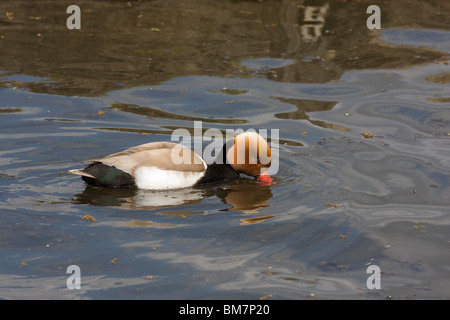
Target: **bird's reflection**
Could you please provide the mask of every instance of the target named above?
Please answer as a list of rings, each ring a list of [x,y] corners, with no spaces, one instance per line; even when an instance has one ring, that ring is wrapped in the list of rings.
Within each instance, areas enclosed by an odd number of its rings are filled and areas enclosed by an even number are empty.
[[[256,212],[261,208],[270,206],[266,203],[273,197],[270,186],[261,184],[253,181],[241,180],[237,180],[237,182],[233,184],[223,185],[221,187],[205,189],[207,197],[216,196],[220,198],[223,203],[231,205],[231,208],[228,208],[229,211],[242,211],[246,213],[251,213]]]
[[[138,209],[151,210],[167,208],[173,208],[184,205],[196,205],[201,203],[205,198],[218,197],[224,203],[232,207],[222,209],[230,211],[242,211],[245,213],[256,213],[260,209],[264,207],[270,207],[267,203],[272,197],[271,187],[253,180],[248,181],[243,179],[238,180],[224,184],[214,184],[198,187],[160,191],[155,191],[123,188],[122,189],[94,187],[88,184],[82,193],[75,195],[73,202],[75,204],[87,204],[97,206],[111,206],[131,210]]]

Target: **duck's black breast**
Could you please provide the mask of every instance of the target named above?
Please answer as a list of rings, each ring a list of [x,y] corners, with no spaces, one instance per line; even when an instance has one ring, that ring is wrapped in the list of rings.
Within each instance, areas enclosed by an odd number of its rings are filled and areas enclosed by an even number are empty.
[[[213,163],[208,166],[204,175],[196,184],[203,184],[235,179],[239,177],[239,174],[228,164],[221,164]]]
[[[238,178],[239,174],[232,168],[230,164],[227,163],[226,155],[229,148],[233,146],[232,142],[228,141],[230,142],[225,143],[223,147],[219,153],[216,157],[214,162],[208,165],[206,171],[204,175],[196,184],[201,184],[210,183],[228,180],[233,180]]]

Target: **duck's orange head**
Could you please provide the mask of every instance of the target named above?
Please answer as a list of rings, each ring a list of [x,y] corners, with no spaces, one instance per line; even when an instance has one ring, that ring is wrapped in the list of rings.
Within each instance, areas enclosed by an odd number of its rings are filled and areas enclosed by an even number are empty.
[[[227,160],[228,162],[236,172],[256,177],[261,180],[267,183],[274,183],[271,179],[266,170],[270,167],[272,159],[272,152],[266,140],[262,136],[255,132],[245,132],[234,137],[234,143],[232,147],[228,149],[227,156]]]

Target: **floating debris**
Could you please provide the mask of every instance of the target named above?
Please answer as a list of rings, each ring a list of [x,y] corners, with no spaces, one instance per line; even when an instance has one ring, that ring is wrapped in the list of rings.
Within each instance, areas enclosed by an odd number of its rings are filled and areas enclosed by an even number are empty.
[[[100,111],[102,110],[99,111],[94,114],[92,114],[88,115],[92,118],[97,118],[97,119],[102,115],[104,114],[104,111]]]
[[[241,223],[239,224],[243,225],[246,225],[258,223],[275,217],[276,216],[265,216],[261,217],[249,218],[240,219]]]
[[[85,215],[81,217],[87,221],[93,222],[97,220],[95,218],[91,216],[86,214],[87,215]]]
[[[372,134],[368,131],[366,131],[362,134],[360,135],[362,135],[366,138],[373,138],[374,137],[373,134]]]

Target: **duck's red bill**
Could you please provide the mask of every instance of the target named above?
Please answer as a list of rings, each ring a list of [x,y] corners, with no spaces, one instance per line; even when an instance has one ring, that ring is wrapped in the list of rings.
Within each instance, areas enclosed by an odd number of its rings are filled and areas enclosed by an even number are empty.
[[[258,178],[259,180],[265,183],[270,184],[275,184],[274,180],[273,182],[270,175],[266,172],[263,173],[258,176]]]

